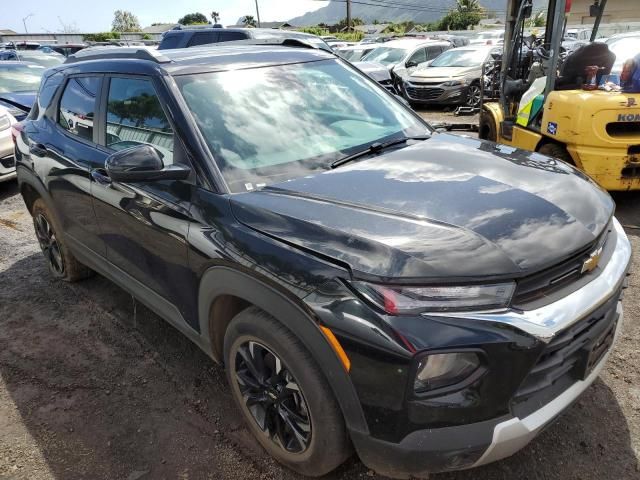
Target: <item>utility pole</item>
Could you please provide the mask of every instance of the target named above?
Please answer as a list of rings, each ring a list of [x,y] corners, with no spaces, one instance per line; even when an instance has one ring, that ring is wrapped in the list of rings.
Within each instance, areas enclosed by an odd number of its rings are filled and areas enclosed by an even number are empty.
[[[35,14],[31,13],[22,19],[25,32],[26,33],[28,33],[26,25],[26,20],[33,16]]]
[[[351,30],[351,0],[346,0],[346,15],[347,27],[347,31],[350,32]]]
[[[256,9],[257,19],[258,27],[261,28],[260,13],[259,14],[258,0],[255,0]]]

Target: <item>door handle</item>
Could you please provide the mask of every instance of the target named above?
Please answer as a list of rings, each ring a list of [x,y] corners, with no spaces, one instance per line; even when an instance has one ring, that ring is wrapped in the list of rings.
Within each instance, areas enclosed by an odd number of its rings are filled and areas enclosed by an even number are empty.
[[[32,154],[38,157],[42,157],[46,156],[48,152],[47,148],[44,144],[38,143],[34,143],[29,146],[29,150],[30,154]]]
[[[93,169],[90,174],[93,179],[99,184],[105,186],[110,186],[112,182],[112,181],[104,169]]]

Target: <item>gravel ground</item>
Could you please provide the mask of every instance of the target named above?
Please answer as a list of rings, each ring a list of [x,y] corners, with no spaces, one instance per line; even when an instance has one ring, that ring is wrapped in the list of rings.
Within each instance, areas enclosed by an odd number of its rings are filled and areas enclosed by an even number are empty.
[[[295,479],[300,477],[280,467],[264,453],[245,428],[227,390],[224,373],[184,337],[113,284],[99,276],[73,285],[51,280],[38,248],[30,219],[14,184],[0,184],[0,479],[231,479]],[[625,297],[626,318],[623,334],[600,378],[562,417],[522,451],[507,460],[471,471],[431,476],[437,480],[528,479],[638,479],[640,451],[640,352],[637,347],[640,334],[640,283],[634,273]],[[616,195],[619,216],[627,227],[636,252],[640,251],[640,194]],[[376,478],[355,457],[326,479]]]

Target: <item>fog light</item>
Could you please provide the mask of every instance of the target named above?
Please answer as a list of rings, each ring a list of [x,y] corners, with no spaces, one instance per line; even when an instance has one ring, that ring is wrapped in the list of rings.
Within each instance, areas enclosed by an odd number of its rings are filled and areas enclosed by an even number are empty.
[[[458,352],[456,353],[449,353],[426,355],[419,363],[414,384],[415,391],[420,391],[429,390],[455,384],[467,378],[479,368],[480,364],[480,360],[477,354],[473,352]]]

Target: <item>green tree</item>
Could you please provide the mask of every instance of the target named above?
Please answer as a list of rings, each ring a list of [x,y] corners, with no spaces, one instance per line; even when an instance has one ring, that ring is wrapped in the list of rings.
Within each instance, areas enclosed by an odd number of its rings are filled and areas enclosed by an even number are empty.
[[[182,25],[206,24],[209,23],[207,18],[204,14],[200,13],[191,13],[184,16],[178,20],[178,23]]]
[[[101,33],[87,34],[83,36],[84,41],[93,42],[104,42],[116,39],[120,39],[120,32],[103,32]]]
[[[212,19],[214,24],[217,24],[220,18],[220,16],[219,12],[215,11],[212,11],[211,14]]]
[[[112,23],[112,32],[137,32],[141,30],[141,28],[137,17],[128,11],[122,10],[116,10],[114,13],[114,19]]]
[[[256,19],[251,15],[247,15],[242,18],[242,22],[245,27],[256,27],[257,25]]]
[[[437,24],[436,30],[466,30],[470,27],[477,25],[480,21],[482,17],[481,13],[477,12],[460,12],[456,10],[452,10],[441,19]]]
[[[360,18],[359,17],[355,17],[351,19],[351,25],[353,26],[364,25],[364,21]],[[347,20],[348,19],[344,18],[343,19],[339,21],[336,25],[336,27],[340,30],[344,29],[347,25]]]

